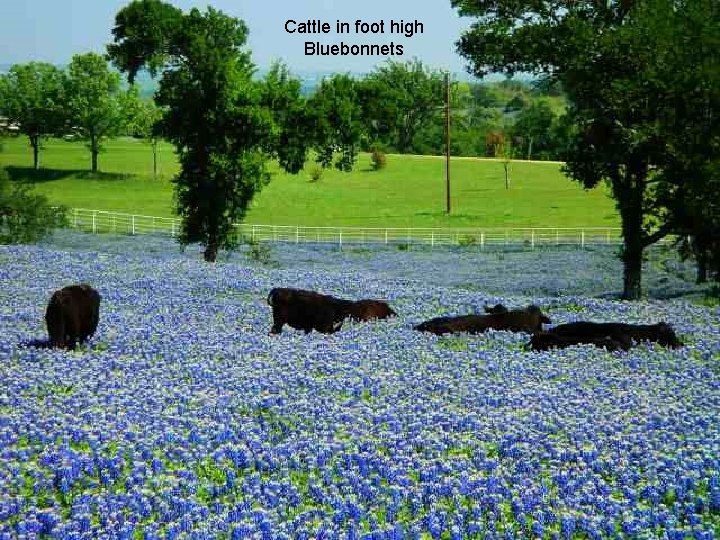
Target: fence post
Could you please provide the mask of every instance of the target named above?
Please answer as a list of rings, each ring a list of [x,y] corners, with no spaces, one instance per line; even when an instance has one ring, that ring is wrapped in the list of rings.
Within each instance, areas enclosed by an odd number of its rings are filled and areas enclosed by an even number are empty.
[[[585,245],[585,232],[583,229],[581,232],[581,249],[585,250],[584,249]]]
[[[113,213],[112,222],[112,229],[113,233],[116,233],[116,217]]]
[[[295,242],[296,244],[299,243],[299,226],[296,226],[296,235]]]
[[[432,232],[431,235],[431,247],[434,247],[434,232]]]
[[[131,232],[132,235],[135,235],[136,231],[135,226],[135,215],[132,216],[132,220],[131,227],[132,227]]]
[[[342,228],[339,232],[339,244],[341,250],[342,248]]]
[[[480,242],[481,250],[484,250],[485,238],[485,233],[483,232],[481,232],[480,238]]]
[[[531,231],[531,250],[534,250],[535,244],[535,232],[533,228]]]
[[[171,222],[171,237],[175,237],[175,221],[174,218]]]
[[[556,246],[559,245],[559,231],[560,230],[556,229]]]
[[[385,229],[385,244],[388,244],[388,231],[389,230]]]

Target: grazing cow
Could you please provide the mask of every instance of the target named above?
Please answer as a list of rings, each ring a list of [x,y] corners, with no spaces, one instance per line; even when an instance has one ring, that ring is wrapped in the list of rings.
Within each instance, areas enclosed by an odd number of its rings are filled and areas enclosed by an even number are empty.
[[[319,332],[330,334],[339,330],[353,303],[349,301],[311,291],[292,288],[275,288],[270,291],[267,301],[272,306],[273,316],[273,324],[270,334],[277,334],[281,332],[284,323],[308,333],[314,329]]]
[[[529,344],[531,349],[535,351],[545,351],[555,348],[564,348],[580,344],[590,344],[600,348],[604,348],[609,351],[622,350],[626,351],[632,347],[632,339],[626,334],[619,333],[612,336],[587,336],[561,335],[550,332],[538,332],[533,335]]]
[[[81,284],[68,286],[54,292],[47,307],[45,317],[50,343],[53,347],[64,348],[74,350],[77,343],[83,344],[95,333],[99,319],[100,294],[88,284]]]
[[[375,319],[384,319],[398,315],[396,313],[386,302],[377,300],[368,299],[364,299],[353,302],[349,309],[349,316],[352,320],[359,321],[369,321]]]
[[[509,310],[502,304],[499,303],[494,306],[490,307],[486,305],[484,308],[485,313],[490,314],[507,313]]]
[[[637,342],[646,341],[656,342],[664,346],[674,348],[684,346],[670,325],[664,322],[649,325],[618,323],[599,323],[583,321],[576,322],[559,325],[550,329],[549,332],[561,336],[576,336],[584,338],[600,338],[608,336],[617,340],[626,336]]]
[[[439,335],[450,333],[466,333],[475,334],[484,332],[489,329],[533,333],[542,330],[542,324],[551,322],[549,318],[543,314],[538,306],[532,305],[524,309],[484,315],[467,315],[455,317],[438,317],[422,323],[414,327],[415,330],[430,332]]]

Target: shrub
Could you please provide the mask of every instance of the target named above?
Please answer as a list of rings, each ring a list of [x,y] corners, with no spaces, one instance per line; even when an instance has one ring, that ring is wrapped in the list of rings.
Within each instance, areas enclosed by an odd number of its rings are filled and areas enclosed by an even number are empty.
[[[55,228],[67,226],[66,208],[50,206],[46,197],[31,193],[28,185],[17,182],[12,183],[4,169],[0,169],[0,244],[19,244],[34,243],[50,235]]]
[[[311,182],[315,182],[319,181],[322,177],[324,172],[324,168],[320,166],[314,166],[311,170],[310,175],[311,173]]]
[[[475,236],[471,235],[463,235],[458,238],[458,245],[462,247],[470,246],[476,244],[477,240]]]
[[[384,151],[376,148],[372,151],[371,156],[372,166],[375,171],[377,171],[385,168],[387,163],[387,157]]]
[[[248,246],[247,256],[254,261],[263,264],[270,264],[273,262],[272,257],[272,251],[269,245],[248,237],[244,237],[243,243]]]

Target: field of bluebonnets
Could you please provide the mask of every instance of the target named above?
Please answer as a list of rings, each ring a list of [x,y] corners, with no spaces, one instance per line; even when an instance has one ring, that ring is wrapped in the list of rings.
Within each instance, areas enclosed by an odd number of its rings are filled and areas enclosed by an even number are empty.
[[[295,246],[273,247],[273,264],[259,264],[238,253],[212,266],[202,262],[196,247],[181,254],[168,239],[95,237],[65,233],[47,245],[0,248],[0,538],[256,539],[309,538],[608,538],[711,539],[720,535],[720,309],[691,304],[682,296],[693,291],[692,269],[661,254],[649,257],[645,279],[653,300],[625,304],[612,298],[620,288],[620,265],[610,249],[480,253],[476,250],[377,250]],[[611,353],[583,346],[543,354],[525,351],[528,335],[499,332],[478,336],[439,337],[411,331],[412,324],[437,315],[470,312],[499,301],[513,307],[538,302],[556,323],[580,319],[671,323],[689,346],[675,351],[644,344],[627,353]],[[346,326],[335,335],[304,334],[287,328],[281,336],[268,336],[272,316],[264,298],[273,286],[297,286],[343,296],[387,298],[400,315],[395,320]],[[103,297],[99,330],[87,348],[72,352],[23,348],[21,342],[45,336],[43,313],[51,291],[78,280],[94,284]]]

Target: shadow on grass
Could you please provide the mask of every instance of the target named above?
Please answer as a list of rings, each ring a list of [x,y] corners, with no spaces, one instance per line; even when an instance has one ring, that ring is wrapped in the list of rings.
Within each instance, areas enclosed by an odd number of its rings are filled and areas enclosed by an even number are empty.
[[[101,171],[94,173],[87,170],[61,169],[40,168],[36,170],[31,167],[7,166],[6,170],[12,181],[36,183],[48,182],[60,180],[72,177],[80,179],[115,181],[121,181],[131,179],[137,175],[130,173],[103,172]]]

